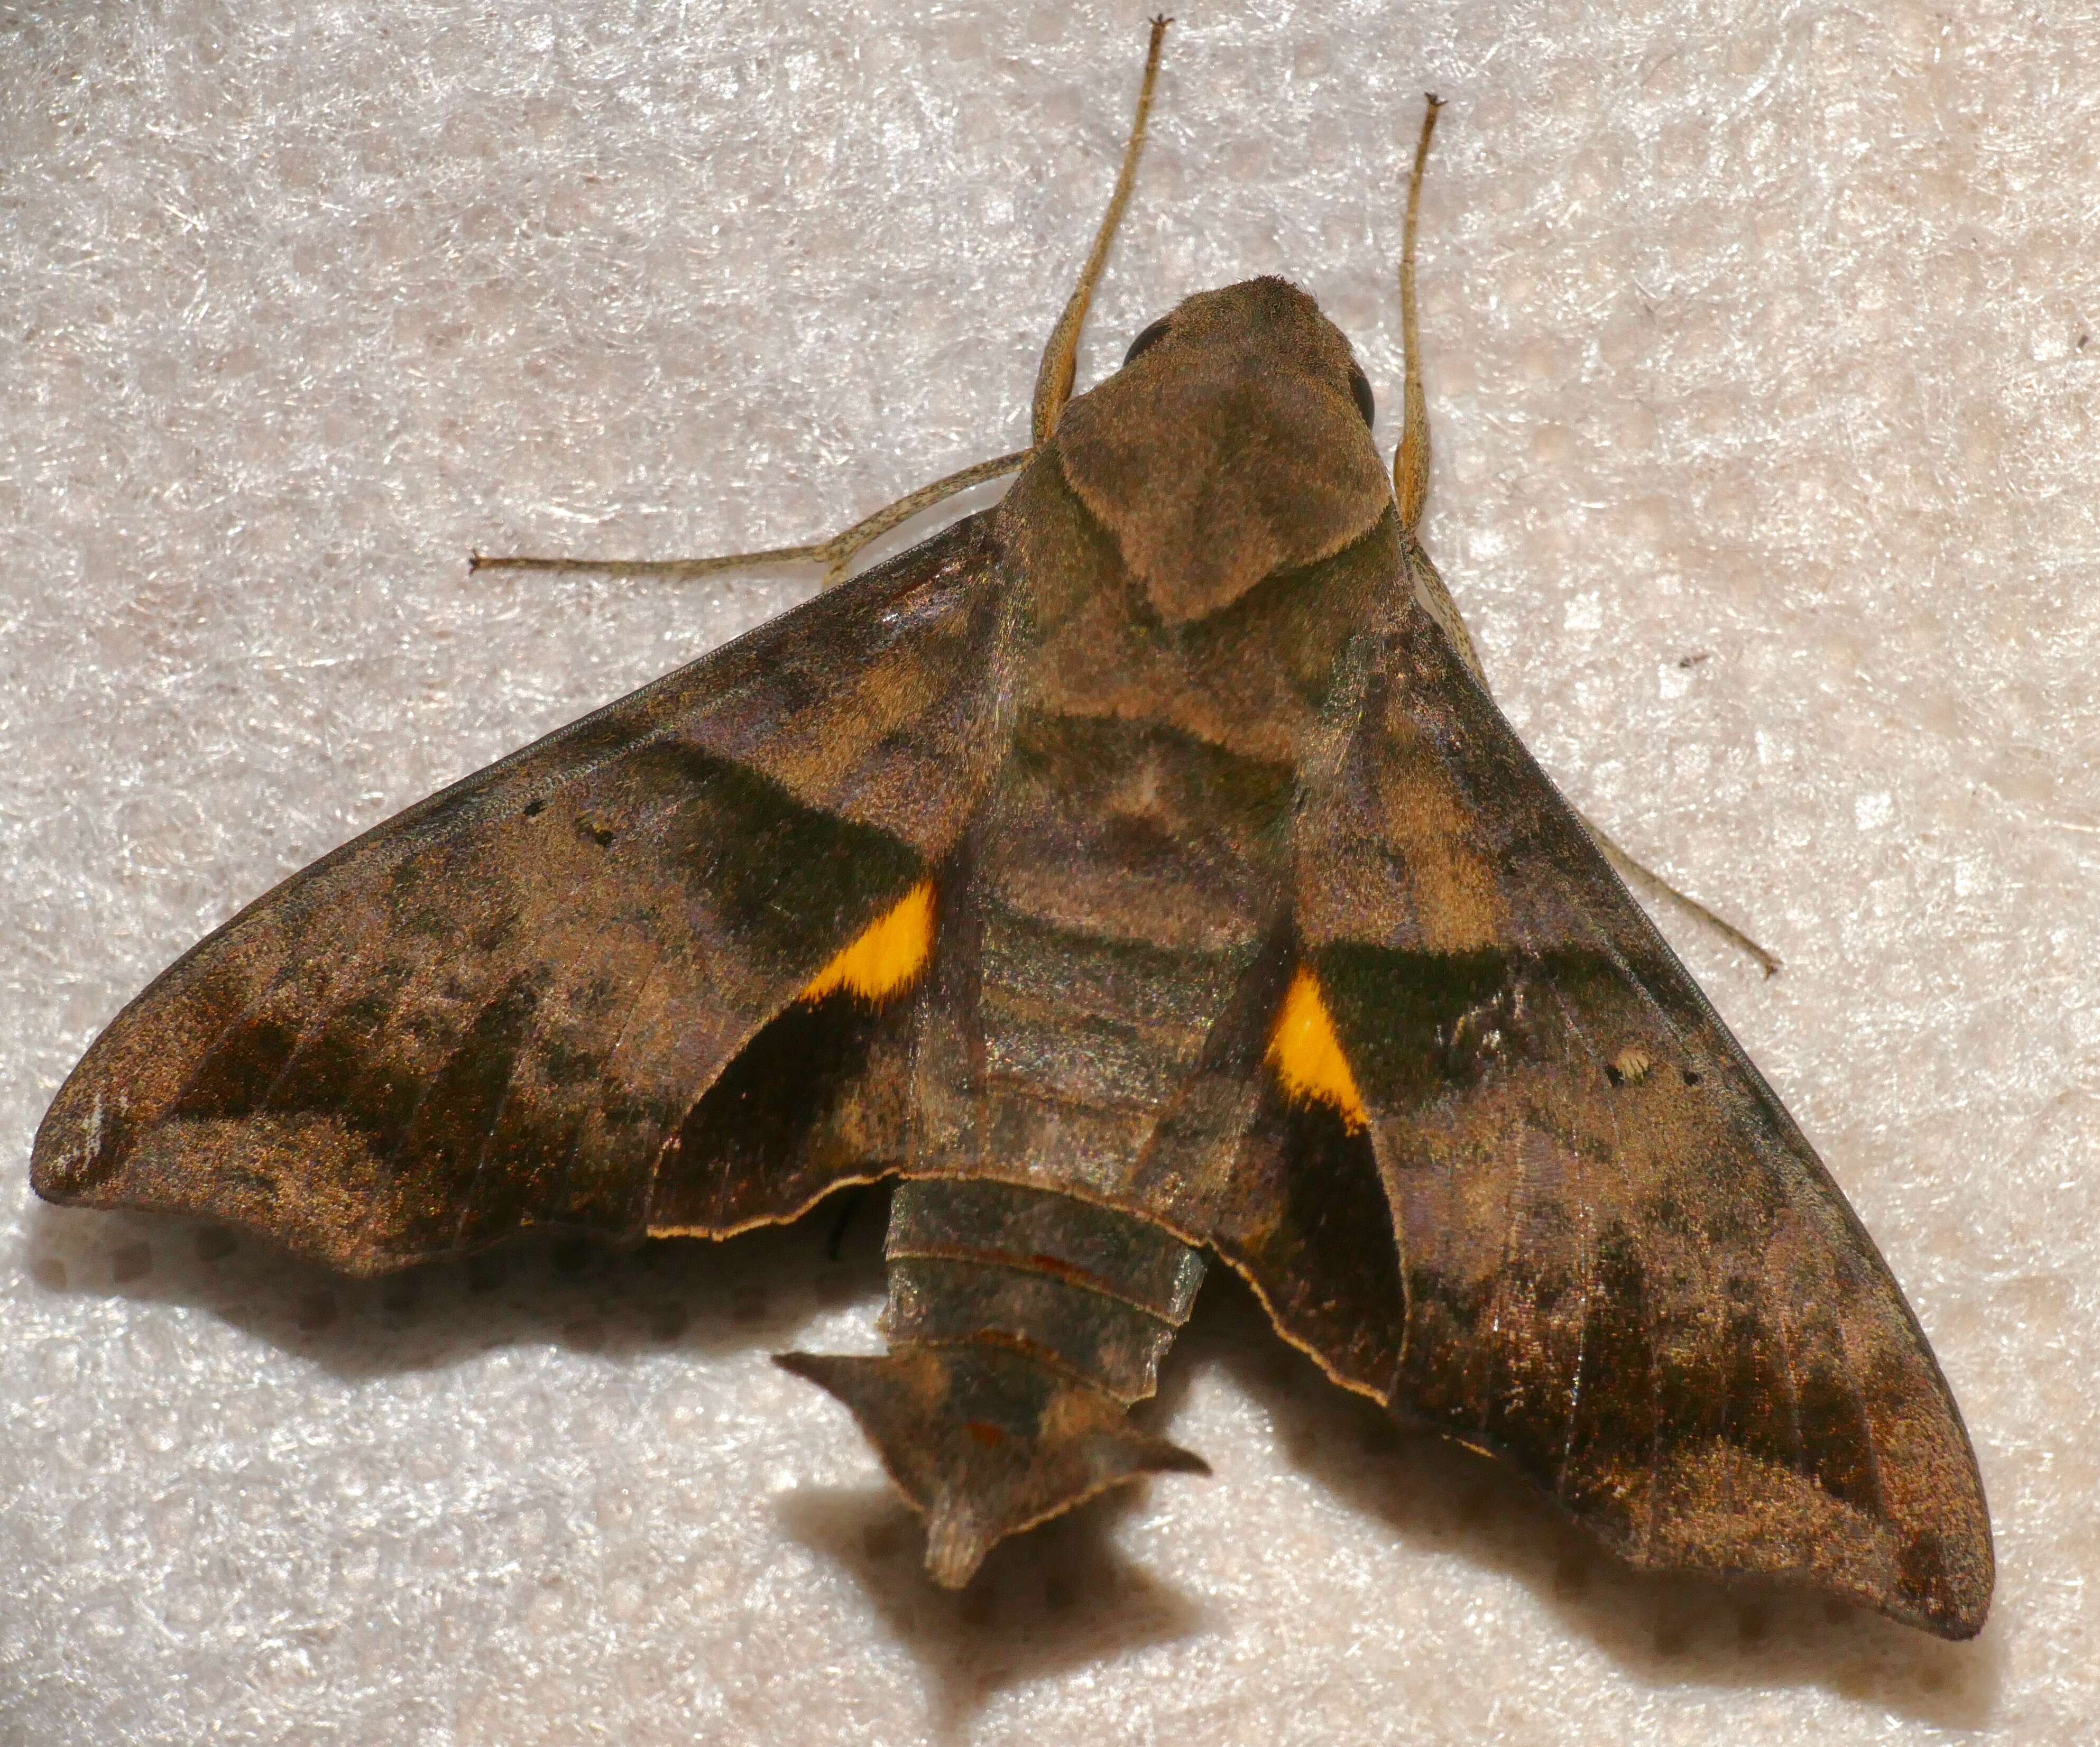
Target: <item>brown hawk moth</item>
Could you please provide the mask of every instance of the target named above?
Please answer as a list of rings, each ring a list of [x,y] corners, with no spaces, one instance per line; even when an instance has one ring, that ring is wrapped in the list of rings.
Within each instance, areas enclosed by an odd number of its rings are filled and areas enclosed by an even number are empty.
[[[1203,1464],[1130,1422],[1214,1259],[1248,1282],[1279,1331],[1342,1386],[1511,1464],[1634,1565],[1798,1577],[1951,1638],[1980,1629],[1993,1580],[1988,1517],[1961,1416],[1901,1290],[1811,1147],[1489,699],[1455,609],[1418,540],[1427,452],[1406,252],[1407,425],[1390,481],[1372,442],[1370,390],[1343,337],[1295,287],[1265,278],[1189,298],[1140,337],[1115,375],[1068,403],[1073,343],[1142,137],[1142,105],[1115,206],[1044,364],[1033,449],[1004,501],[395,817],[282,884],[193,948],[118,1015],[64,1086],[38,1134],[33,1180],[51,1200],[207,1214],[358,1275],[469,1254],[536,1227],[615,1239],[732,1234],[796,1217],[840,1186],[894,1176],[885,1357],[784,1356],[848,1405],[929,1526],[929,1569],[960,1586],[995,1542],[1141,1473]]]

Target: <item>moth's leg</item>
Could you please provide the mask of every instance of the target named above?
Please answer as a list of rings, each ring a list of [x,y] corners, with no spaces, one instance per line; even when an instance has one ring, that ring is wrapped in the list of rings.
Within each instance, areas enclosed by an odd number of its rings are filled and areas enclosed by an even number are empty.
[[[1708,927],[1758,963],[1767,977],[1776,975],[1784,962],[1767,948],[1627,854],[1586,814],[1577,810],[1576,816],[1609,862],[1627,883],[1675,907],[1696,922]]]
[[[805,562],[824,564],[826,587],[842,580],[854,558],[869,544],[933,505],[982,482],[1018,470],[1033,452],[1026,449],[972,465],[920,488],[828,539],[796,545],[690,558],[655,560],[598,560],[523,555],[487,556],[476,552],[470,555],[470,570],[518,568],[687,580],[717,573],[766,565]]]
[[[1073,387],[1078,346],[1088,309],[1115,232],[1132,192],[1158,76],[1164,33],[1171,19],[1158,15],[1153,19],[1147,59],[1135,116],[1111,199],[1074,292],[1052,331],[1039,369],[1032,408],[1031,441],[1039,447],[1053,431]]]
[[[1489,689],[1476,647],[1446,586],[1414,538],[1425,506],[1430,457],[1429,430],[1420,369],[1420,342],[1416,302],[1416,242],[1420,196],[1426,162],[1441,100],[1429,95],[1410,175],[1399,274],[1405,375],[1403,426],[1393,468],[1398,517],[1409,537],[1409,570],[1415,596],[1445,630],[1459,655],[1485,690]],[[1777,955],[1626,853],[1595,822],[1577,810],[1577,816],[1612,867],[1630,883],[1710,929],[1755,960],[1769,977],[1782,967]]]

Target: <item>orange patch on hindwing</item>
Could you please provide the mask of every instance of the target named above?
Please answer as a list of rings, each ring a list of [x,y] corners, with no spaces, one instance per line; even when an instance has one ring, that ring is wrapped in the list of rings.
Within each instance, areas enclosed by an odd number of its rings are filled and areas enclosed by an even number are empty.
[[[836,955],[800,993],[799,1000],[813,1001],[840,990],[871,1003],[880,1003],[902,991],[915,980],[930,957],[933,936],[934,892],[931,881],[921,881]]]
[[[1312,972],[1302,965],[1295,973],[1282,1001],[1265,1056],[1286,1095],[1304,1101],[1326,1103],[1338,1110],[1351,1132],[1360,1132],[1368,1126],[1368,1114]]]

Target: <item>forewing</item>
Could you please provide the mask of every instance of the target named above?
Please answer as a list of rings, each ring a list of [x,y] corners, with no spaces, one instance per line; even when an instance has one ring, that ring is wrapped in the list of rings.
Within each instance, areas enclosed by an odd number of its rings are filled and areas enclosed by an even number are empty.
[[[1277,1180],[1328,1176],[1354,1196],[1374,1167],[1392,1213],[1399,1305],[1378,1304],[1379,1264],[1352,1226],[1331,1239],[1344,1290],[1322,1294],[1256,1260],[1250,1268],[1286,1330],[1397,1410],[1509,1459],[1624,1556],[1642,1566],[1802,1574],[1949,1636],[1980,1628],[1993,1578],[1988,1522],[1971,1448],[1941,1374],[1896,1283],[1813,1151],[1424,608],[1410,600],[1374,642],[1355,726],[1336,760],[1310,779],[1296,828],[1296,927],[1363,1102],[1355,1144],[1332,1117],[1282,1162]],[[1279,1189],[1272,1220],[1242,1222],[1282,1257],[1317,1229]],[[1290,1274],[1317,1279],[1321,1255],[1295,1258]]]
[[[989,517],[978,517],[418,804],[287,880],[192,950],[118,1016],[70,1076],[38,1132],[33,1180],[50,1199],[204,1212],[254,1229],[342,1268],[368,1273],[478,1246],[532,1224],[633,1236],[657,1227],[717,1233],[793,1214],[894,1140],[902,999],[879,1013],[843,992],[813,1003],[795,998],[839,951],[937,869],[976,802],[1002,736],[1003,609]]]

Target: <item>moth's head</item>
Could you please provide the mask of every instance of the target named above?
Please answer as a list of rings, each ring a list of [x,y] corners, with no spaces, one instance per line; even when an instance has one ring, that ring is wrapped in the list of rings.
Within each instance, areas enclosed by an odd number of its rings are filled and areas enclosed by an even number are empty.
[[[1357,364],[1348,339],[1321,311],[1312,297],[1284,279],[1268,276],[1189,297],[1169,313],[1145,328],[1131,343],[1123,360],[1126,370],[1145,355],[1167,348],[1152,368],[1189,364],[1204,359],[1239,358],[1256,368],[1296,373],[1310,386],[1348,395],[1368,430],[1375,419],[1375,402],[1369,380]]]
[[[1119,546],[1125,564],[1166,622],[1188,622],[1219,611],[1270,576],[1317,562],[1371,532],[1392,505],[1391,485],[1371,438],[1372,391],[1346,340],[1306,293],[1280,278],[1264,277],[1189,298],[1137,337],[1118,373],[1068,404],[1051,442],[1065,483]]]

